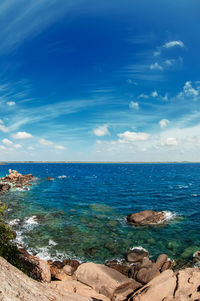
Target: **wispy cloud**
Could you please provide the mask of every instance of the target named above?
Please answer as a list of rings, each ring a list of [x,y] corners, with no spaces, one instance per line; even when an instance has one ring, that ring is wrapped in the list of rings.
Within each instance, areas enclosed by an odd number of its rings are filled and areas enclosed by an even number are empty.
[[[60,150],[66,150],[66,147],[62,146],[64,145],[59,145],[53,142],[43,138],[40,138],[38,141],[39,144],[46,147],[50,147]]]
[[[183,42],[179,40],[174,40],[176,41],[172,41],[166,42],[163,46],[163,47],[168,49],[169,48],[176,47],[177,46],[183,48],[184,47],[184,43]]]
[[[21,0],[17,1],[11,0],[10,1],[2,0],[0,7],[0,28],[1,26],[0,37],[1,42],[0,51],[3,52],[12,50],[22,42],[26,39],[29,39],[39,34],[58,19],[62,18],[65,14],[70,12],[73,7],[83,1],[80,0],[70,1],[65,1],[61,0],[59,4],[54,0],[40,0],[36,1],[30,0],[31,1]]]
[[[33,137],[30,133],[24,132],[17,132],[16,134],[12,134],[12,138],[14,139],[18,139],[22,140],[32,138]]]
[[[163,67],[157,62],[156,62],[150,65],[150,67],[151,70],[158,70],[162,71],[163,69]]]
[[[159,124],[161,128],[165,128],[170,122],[168,119],[163,119],[161,120],[160,120]]]

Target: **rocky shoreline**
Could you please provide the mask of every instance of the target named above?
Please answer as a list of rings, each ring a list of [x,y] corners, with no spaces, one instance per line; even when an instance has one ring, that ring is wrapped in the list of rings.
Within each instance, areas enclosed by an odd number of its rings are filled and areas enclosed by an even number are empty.
[[[115,260],[105,262],[105,264],[97,264],[90,262],[81,263],[76,260],[53,261],[51,260],[46,261],[30,254],[24,248],[19,248],[20,253],[19,258],[25,272],[30,278],[13,267],[8,263],[4,259],[0,258],[0,296],[3,296],[0,300],[59,300],[108,301],[121,301],[125,300],[134,301],[150,301],[193,300],[195,301],[200,300],[200,268],[187,268],[182,270],[174,271],[173,263],[166,254],[159,255],[156,261],[151,260],[148,252],[141,248],[136,248],[128,252],[123,260],[119,261]],[[165,222],[165,213],[148,210],[131,214],[127,216],[127,222],[136,226],[153,225]],[[0,195],[11,188],[21,188],[26,189],[34,178],[33,174],[23,175],[15,171],[9,170],[9,175],[1,179],[0,186]],[[3,272],[6,269],[15,274],[15,286],[9,282],[13,276],[9,275],[9,271],[5,276]],[[200,259],[200,252],[196,252],[194,258],[194,263]]]

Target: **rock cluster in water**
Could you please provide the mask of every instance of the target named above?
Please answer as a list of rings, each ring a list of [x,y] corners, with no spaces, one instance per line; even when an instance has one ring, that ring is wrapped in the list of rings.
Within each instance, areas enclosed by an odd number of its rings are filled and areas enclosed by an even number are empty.
[[[31,174],[21,175],[23,174],[19,173],[15,170],[13,170],[9,169],[9,174],[4,177],[1,178],[0,189],[0,193],[3,192],[8,191],[11,187],[14,188],[23,188],[31,185],[32,184],[28,183],[34,179],[34,176]]]
[[[129,214],[127,217],[127,221],[131,224],[132,224],[136,226],[151,225],[159,224],[165,222],[166,218],[166,216],[165,212],[161,211],[161,212],[158,211],[147,210],[143,211],[136,213]]]

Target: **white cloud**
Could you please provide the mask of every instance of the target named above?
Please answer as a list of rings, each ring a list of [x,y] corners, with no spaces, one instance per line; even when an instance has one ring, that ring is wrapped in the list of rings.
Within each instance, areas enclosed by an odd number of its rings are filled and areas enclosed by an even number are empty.
[[[0,149],[4,151],[5,150],[8,148],[4,147],[6,146],[0,145]]]
[[[46,146],[52,146],[53,144],[54,143],[50,141],[42,138],[38,140],[39,144]]]
[[[151,95],[151,96],[155,98],[156,97],[158,97],[158,92],[156,90],[152,92]]]
[[[140,141],[144,141],[148,139],[149,138],[149,134],[141,132],[134,132],[126,131],[126,132],[119,134],[118,135],[119,138],[122,138],[118,141],[121,143],[127,142]]]
[[[12,138],[15,139],[28,139],[33,137],[30,133],[24,132],[17,132],[17,133],[12,135]]]
[[[159,63],[155,62],[155,63],[150,65],[150,69],[153,70],[161,70],[159,71],[163,70],[163,68]]]
[[[195,97],[199,96],[199,92],[198,88],[196,89],[193,87],[191,81],[187,81],[184,86],[183,89],[183,91],[178,94],[178,97],[185,98],[183,97],[197,98]]]
[[[3,124],[3,122],[0,118],[0,124]]]
[[[67,149],[63,146],[61,145],[60,145],[55,145],[55,148],[61,150]]]
[[[39,144],[44,145],[42,146],[52,147],[59,150],[63,150],[67,148],[61,145],[58,145],[51,141],[50,141],[42,138],[38,140]]]
[[[155,52],[154,50],[154,56],[158,56],[162,53],[161,52],[160,50],[156,50]]]
[[[7,146],[12,146],[13,144],[14,143],[10,140],[6,138],[5,137],[2,141],[3,144]]]
[[[138,110],[139,109],[139,105],[138,102],[131,101],[129,104],[129,108]]]
[[[167,119],[162,119],[162,121],[161,119],[159,123],[161,128],[164,128],[171,122]]]
[[[13,144],[14,148],[18,149],[23,147],[22,146],[21,144],[14,144],[14,146]]]
[[[141,98],[148,99],[150,97],[148,95],[141,93],[143,94],[141,94],[138,96],[139,100]]]
[[[170,146],[177,146],[178,144],[178,143],[177,139],[173,137],[170,137],[166,139],[165,144],[165,145]]]
[[[8,104],[6,105],[10,106],[14,106],[16,103],[14,101],[10,101],[6,103]]]
[[[105,124],[105,125],[100,126],[94,129],[93,132],[96,136],[103,136],[108,135],[110,134],[108,130],[108,125]]]
[[[36,149],[32,146],[30,146],[26,149],[30,150],[34,150]]]
[[[179,40],[175,41],[177,40],[173,41],[167,42],[162,46],[165,48],[171,48],[177,46],[184,48],[182,47],[184,47],[184,43],[181,41]]]
[[[8,132],[8,129],[5,125],[1,124],[0,125],[0,131],[4,132],[4,133]]]
[[[169,100],[168,99],[168,94],[167,93],[161,98],[165,101]]]

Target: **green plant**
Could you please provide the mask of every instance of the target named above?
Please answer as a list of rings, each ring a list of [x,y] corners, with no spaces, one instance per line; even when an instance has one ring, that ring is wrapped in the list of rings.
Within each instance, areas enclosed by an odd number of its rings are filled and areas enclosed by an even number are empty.
[[[23,268],[20,262],[19,257],[19,252],[17,247],[13,240],[15,237],[15,233],[12,229],[5,221],[3,217],[7,208],[7,207],[4,203],[3,205],[0,201],[0,256],[1,256],[7,260],[9,262],[18,268],[22,270],[23,270]]]

